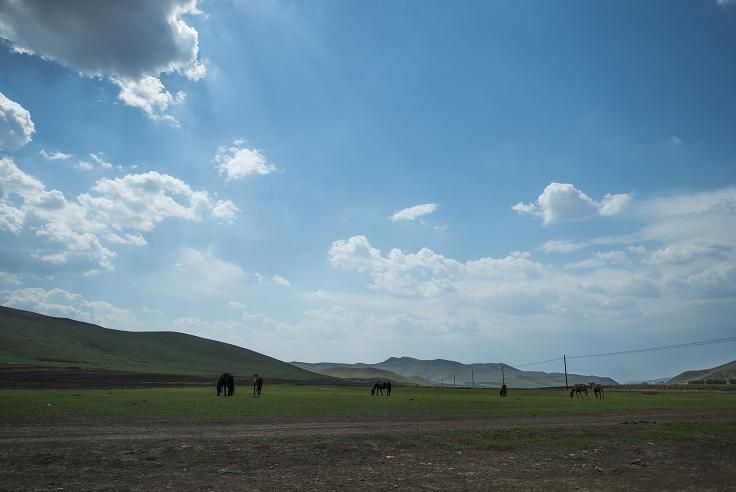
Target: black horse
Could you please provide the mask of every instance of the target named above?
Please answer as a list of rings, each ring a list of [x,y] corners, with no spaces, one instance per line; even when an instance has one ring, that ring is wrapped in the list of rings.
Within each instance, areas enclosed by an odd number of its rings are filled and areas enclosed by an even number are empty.
[[[500,391],[500,396],[502,397],[506,397],[507,395],[507,386],[504,384],[502,384]]]
[[[252,379],[253,389],[253,396],[260,396],[261,394],[264,381],[262,377],[261,378],[258,374],[254,374]]]
[[[217,392],[217,396],[220,396],[221,392],[224,392],[224,397],[233,396],[235,384],[234,383],[234,376],[230,373],[223,373],[219,378],[216,386]]]
[[[386,389],[386,396],[391,396],[391,390],[392,386],[390,381],[384,381],[386,382],[377,381],[373,386],[371,391],[371,395],[375,395],[379,393],[383,396],[383,390]]]

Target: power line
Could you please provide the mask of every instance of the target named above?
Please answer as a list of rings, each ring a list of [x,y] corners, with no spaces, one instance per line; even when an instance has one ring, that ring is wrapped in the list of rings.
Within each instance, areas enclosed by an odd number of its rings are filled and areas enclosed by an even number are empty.
[[[522,364],[512,364],[511,366],[515,368],[541,364],[563,360],[563,357],[560,357],[552,359],[537,362]]]
[[[736,341],[736,336],[725,338],[701,341],[672,345],[628,350],[615,352],[569,356],[566,358],[570,359],[588,358],[595,357],[600,357],[633,353],[637,353],[675,349],[706,345]]]
[[[600,357],[638,353],[685,348],[736,341],[736,336],[730,337],[716,339],[690,342],[681,344],[634,349],[612,352],[567,356],[567,359],[576,359]],[[519,364],[512,364],[512,367],[525,367],[559,361],[563,360],[563,356],[551,359],[531,363]]]

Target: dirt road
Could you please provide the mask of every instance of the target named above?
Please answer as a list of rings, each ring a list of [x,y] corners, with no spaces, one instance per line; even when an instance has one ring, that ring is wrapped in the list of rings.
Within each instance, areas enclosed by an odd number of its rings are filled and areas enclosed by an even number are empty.
[[[705,423],[710,426],[736,422],[735,412],[651,412],[599,415],[498,416],[490,418],[392,419],[268,418],[209,420],[190,418],[0,418],[0,487],[4,490],[155,490],[171,488],[189,490],[481,490],[498,487],[518,489],[736,490],[736,442],[732,439],[659,433],[655,431],[682,421]]]

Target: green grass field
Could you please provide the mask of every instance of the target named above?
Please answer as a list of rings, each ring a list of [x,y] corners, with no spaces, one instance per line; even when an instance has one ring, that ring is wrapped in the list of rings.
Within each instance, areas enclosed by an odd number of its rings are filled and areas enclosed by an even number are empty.
[[[318,416],[408,417],[558,414],[571,413],[601,413],[654,410],[684,411],[736,409],[736,394],[721,392],[616,392],[610,391],[605,400],[572,400],[562,390],[512,390],[508,398],[502,400],[495,391],[483,390],[428,388],[395,388],[392,397],[370,397],[369,388],[272,385],[265,387],[262,398],[252,398],[247,387],[241,387],[233,398],[217,398],[212,388],[126,389],[112,390],[43,389],[37,390],[0,390],[0,416],[179,416],[202,417],[277,416],[301,417]]]

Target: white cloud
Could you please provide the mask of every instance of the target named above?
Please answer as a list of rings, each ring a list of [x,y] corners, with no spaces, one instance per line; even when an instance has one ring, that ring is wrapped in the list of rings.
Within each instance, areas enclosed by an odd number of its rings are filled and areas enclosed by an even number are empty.
[[[539,248],[540,249],[547,253],[570,253],[584,248],[588,246],[588,243],[568,240],[549,240],[542,244]]]
[[[328,259],[332,265],[343,269],[369,273],[372,280],[370,288],[404,296],[433,297],[467,287],[481,279],[499,281],[511,278],[531,278],[539,276],[542,272],[541,265],[530,260],[528,253],[515,252],[504,258],[484,258],[463,263],[436,253],[430,249],[424,248],[415,253],[408,253],[398,249],[393,249],[384,256],[379,249],[373,247],[365,236],[355,236],[348,239],[333,242],[328,252]]]
[[[113,164],[106,161],[102,152],[97,153],[89,153],[88,155],[91,161],[80,161],[74,166],[78,169],[87,171],[92,170],[95,168],[106,169],[111,169],[114,167]]]
[[[222,201],[218,201],[215,205],[212,210],[212,216],[224,223],[230,223],[234,222],[238,212],[240,212],[239,208],[230,200],[226,200]]]
[[[40,154],[47,160],[65,160],[70,159],[74,155],[64,153],[57,151],[48,152],[44,149],[41,149]]]
[[[174,269],[165,280],[164,285],[186,285],[189,293],[193,292],[202,295],[216,297],[228,296],[239,290],[248,279],[248,275],[239,265],[218,258],[211,249],[203,251],[192,248],[181,248]]]
[[[290,287],[292,285],[291,284],[287,279],[283,277],[278,275],[274,275],[271,280],[278,285],[286,287]]]
[[[231,308],[239,310],[243,310],[247,308],[247,304],[237,301],[230,301],[228,304]]]
[[[23,285],[18,275],[0,271],[0,285],[11,286],[18,286]]]
[[[670,138],[670,142],[674,145],[678,145],[682,143],[682,139],[676,136],[671,136]]]
[[[243,146],[244,140],[235,140],[231,146],[219,148],[214,158],[218,172],[222,176],[224,175],[226,181],[241,180],[250,175],[264,175],[269,174],[277,170],[276,166],[268,162],[262,151],[258,149],[251,149]]]
[[[438,209],[438,205],[434,203],[427,203],[405,208],[395,212],[390,218],[391,221],[395,222],[403,220],[408,220],[413,221],[421,217],[432,213]]]
[[[633,199],[632,194],[607,194],[600,201],[596,201],[570,183],[557,183],[553,182],[546,186],[543,192],[538,198],[536,202],[525,203],[521,202],[513,206],[512,210],[522,214],[536,215],[542,217],[544,224],[551,224],[569,221],[585,220],[598,215],[607,216],[618,214],[627,208]]]
[[[166,114],[166,111],[170,105],[175,105],[182,104],[185,100],[185,93],[180,91],[174,95],[167,91],[160,79],[152,76],[147,76],[137,80],[125,80],[113,79],[113,81],[120,89],[119,99],[129,106],[136,107],[142,110],[151,118],[157,120],[164,120],[169,122],[175,126],[179,126],[178,121],[170,115]]]
[[[31,141],[31,137],[35,130],[35,127],[29,112],[18,103],[8,98],[0,91],[0,149],[16,150]],[[0,30],[2,27],[2,22],[0,17]]]
[[[49,290],[38,288],[23,288],[14,290],[0,290],[0,304],[11,307],[32,311],[51,316],[65,317],[98,324],[102,326],[123,329],[140,328],[139,324],[131,311],[103,301],[91,301],[79,294],[57,288]]]
[[[116,253],[109,248],[111,244],[137,246],[144,246],[147,242],[141,234],[153,230],[159,223],[171,217],[198,222],[208,213],[223,221],[231,221],[237,209],[226,201],[214,202],[206,191],[195,191],[188,184],[174,177],[156,172],[129,175],[114,179],[102,179],[96,182],[89,192],[78,195],[75,200],[69,200],[58,190],[48,191],[40,181],[19,169],[10,158],[0,158],[0,228],[15,234],[20,233],[29,217],[33,218],[35,236],[47,240],[44,248],[30,252],[32,257],[44,262],[57,265],[87,262],[87,266],[77,265],[82,271],[100,268],[110,270]]]
[[[204,76],[205,68],[199,60],[199,43],[198,32],[184,20],[184,16],[199,13],[196,0],[131,0],[124,2],[80,2],[72,0],[56,0],[52,3],[41,0],[8,0],[0,3],[0,38],[7,39],[16,52],[36,55],[59,63],[90,77],[108,77],[121,88],[120,99],[127,104],[143,109],[150,116],[157,119],[174,119],[164,113],[169,105],[182,98],[174,96],[164,89],[159,78],[163,73],[178,73],[191,80],[197,80]]]
[[[719,6],[726,7],[726,6],[736,4],[736,0],[716,0],[716,2]]]
[[[628,261],[628,257],[624,251],[612,251],[604,252],[596,251],[590,258],[565,265],[567,269],[588,269],[599,268],[614,265],[620,265],[625,263]]]

